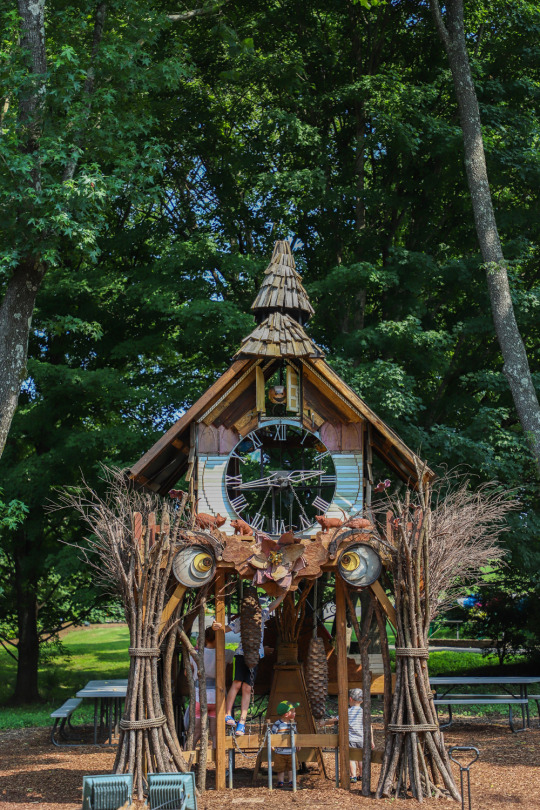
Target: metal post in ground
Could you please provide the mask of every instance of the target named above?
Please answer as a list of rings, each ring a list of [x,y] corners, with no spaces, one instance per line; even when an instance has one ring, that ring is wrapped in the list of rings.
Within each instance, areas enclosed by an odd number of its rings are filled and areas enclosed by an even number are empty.
[[[272,753],[271,730],[270,723],[268,723],[266,735],[267,739],[267,746],[268,768],[268,789],[272,790],[273,787],[272,782]]]
[[[297,766],[296,747],[296,724],[291,722],[290,726],[292,766],[292,789],[295,793],[297,788],[296,781],[296,770]]]
[[[460,778],[461,794],[462,810],[472,810],[470,780],[470,766],[479,759],[480,754],[479,750],[473,746],[454,746],[449,749],[449,758],[460,767]],[[453,756],[454,752],[458,755],[468,753],[473,753],[475,757],[465,764]],[[467,804],[465,801],[465,789],[467,792]]]

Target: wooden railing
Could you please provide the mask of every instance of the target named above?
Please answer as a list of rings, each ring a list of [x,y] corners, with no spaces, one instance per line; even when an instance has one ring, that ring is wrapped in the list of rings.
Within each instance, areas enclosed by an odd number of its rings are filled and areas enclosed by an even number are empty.
[[[338,734],[334,733],[328,734],[314,734],[295,734],[297,748],[302,748],[297,753],[298,761],[302,761],[303,757],[314,748],[330,749],[335,750],[338,746]],[[261,750],[262,760],[266,761],[267,752],[265,740],[265,735],[251,734],[235,738],[227,736],[225,742],[225,750],[240,749],[249,752]],[[290,747],[290,734],[275,734],[271,736],[271,747]],[[183,757],[193,764],[197,762],[200,752],[200,748],[193,751],[183,751]],[[362,758],[362,750],[357,748],[349,748],[349,759],[359,762]],[[374,749],[371,753],[373,763],[382,763],[383,750]],[[215,762],[215,749],[208,747],[208,762]]]

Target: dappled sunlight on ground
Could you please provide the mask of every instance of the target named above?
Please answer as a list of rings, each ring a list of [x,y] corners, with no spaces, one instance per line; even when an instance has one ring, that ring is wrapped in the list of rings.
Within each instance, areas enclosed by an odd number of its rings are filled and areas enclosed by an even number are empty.
[[[80,810],[83,774],[110,772],[114,758],[114,750],[89,746],[74,748],[54,748],[49,740],[49,732],[45,729],[19,729],[0,732],[0,807],[4,810],[25,810],[38,807],[42,810]],[[458,722],[445,735],[446,745],[475,745],[481,750],[481,759],[471,767],[473,810],[490,810],[495,807],[518,807],[523,810],[537,810],[540,805],[540,731],[535,717],[533,730],[512,735],[504,719],[491,723],[467,718],[465,722]],[[274,790],[270,795],[266,787],[266,770],[261,774],[257,787],[250,784],[254,758],[237,756],[234,791],[217,792],[209,789],[199,803],[200,810],[224,810],[241,804],[250,805],[264,804],[292,810],[302,806],[315,810],[334,807],[349,810],[365,804],[384,806],[391,803],[361,797],[359,786],[349,793],[334,788],[334,756],[328,753],[325,758],[329,779],[325,780],[312,765],[308,773],[298,775],[298,794]],[[412,807],[411,801],[391,801],[393,808]],[[424,805],[446,807],[446,802],[430,800]],[[372,788],[376,786],[379,769],[374,765]],[[213,771],[208,771],[209,788],[213,787]]]

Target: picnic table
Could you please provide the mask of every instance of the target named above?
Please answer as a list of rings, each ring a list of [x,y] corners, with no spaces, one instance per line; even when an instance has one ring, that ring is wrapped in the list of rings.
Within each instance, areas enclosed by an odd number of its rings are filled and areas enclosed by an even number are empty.
[[[108,744],[112,746],[113,727],[117,730],[122,703],[126,696],[128,679],[106,679],[104,680],[91,680],[84,687],[76,693],[76,698],[92,699],[94,703],[94,744],[97,744],[98,730],[98,716],[101,725],[106,725],[108,732]]]
[[[435,690],[434,700],[436,707],[440,705],[447,705],[449,712],[449,722],[440,727],[446,727],[452,724],[452,705],[507,704],[509,708],[509,717],[511,730],[515,731],[512,719],[512,705],[516,705],[521,708],[523,724],[522,730],[530,727],[529,698],[528,686],[540,682],[540,676],[449,676],[439,676],[430,678],[430,684]],[[499,686],[506,694],[500,695],[487,693],[477,694],[468,693],[462,694],[456,694],[454,690],[458,687],[469,686],[475,687],[484,685]],[[538,695],[533,695],[532,698],[537,699]]]

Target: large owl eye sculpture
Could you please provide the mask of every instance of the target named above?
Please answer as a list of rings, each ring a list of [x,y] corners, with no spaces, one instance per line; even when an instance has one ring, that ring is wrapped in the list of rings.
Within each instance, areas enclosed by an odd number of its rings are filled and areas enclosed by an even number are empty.
[[[216,561],[213,552],[201,545],[196,544],[183,547],[177,554],[174,560],[172,568],[174,575],[180,584],[190,588],[199,588],[211,581],[214,575],[216,567]]]
[[[376,581],[380,575],[382,568],[381,560],[377,552],[370,546],[364,543],[354,543],[347,547],[341,554],[338,561],[339,572],[344,580],[353,587],[364,587],[369,585]]]

